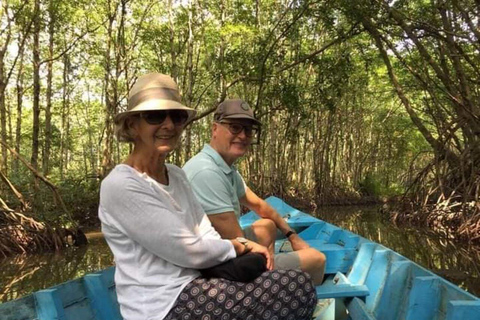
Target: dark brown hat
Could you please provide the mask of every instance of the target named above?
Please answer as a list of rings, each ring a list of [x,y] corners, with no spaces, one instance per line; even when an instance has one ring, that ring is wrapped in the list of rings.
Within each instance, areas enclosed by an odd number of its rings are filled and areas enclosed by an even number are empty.
[[[189,116],[188,122],[193,118],[196,112],[194,109],[187,107],[182,103],[180,94],[176,83],[170,76],[158,73],[150,73],[139,78],[130,90],[128,100],[128,105],[127,110],[116,115],[115,119],[115,123],[118,124],[127,117],[133,114],[146,111],[163,110],[185,110]]]
[[[254,118],[253,110],[252,110],[247,102],[241,99],[228,99],[219,104],[215,112],[214,117],[214,121],[221,121],[225,119],[246,119],[250,120],[256,124],[261,126],[261,122]]]

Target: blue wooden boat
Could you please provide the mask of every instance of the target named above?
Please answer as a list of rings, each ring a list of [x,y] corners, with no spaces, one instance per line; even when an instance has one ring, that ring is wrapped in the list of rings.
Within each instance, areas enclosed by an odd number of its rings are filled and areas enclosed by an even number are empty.
[[[383,246],[295,209],[276,197],[266,199],[308,243],[323,252],[327,258],[325,282],[316,288],[319,303],[315,315],[315,319],[336,320],[340,319],[419,320],[433,319],[438,320],[480,320],[480,300],[476,297],[391,250]],[[112,267],[29,295],[0,305],[0,320],[53,320],[81,320],[85,319],[110,320],[121,319],[114,284],[114,268]],[[241,218],[241,227],[249,226],[259,218],[255,213],[249,212]],[[278,239],[275,246],[277,252],[290,250],[285,239]]]

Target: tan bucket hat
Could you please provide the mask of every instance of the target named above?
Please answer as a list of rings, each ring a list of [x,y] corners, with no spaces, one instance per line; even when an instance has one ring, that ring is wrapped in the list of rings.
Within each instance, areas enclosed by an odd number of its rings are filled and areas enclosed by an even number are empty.
[[[127,110],[116,115],[114,121],[117,125],[125,118],[133,114],[145,111],[164,110],[186,110],[189,116],[187,123],[191,121],[196,114],[195,110],[182,104],[180,95],[177,84],[175,82],[170,76],[158,73],[150,73],[140,77],[133,86],[129,93]]]

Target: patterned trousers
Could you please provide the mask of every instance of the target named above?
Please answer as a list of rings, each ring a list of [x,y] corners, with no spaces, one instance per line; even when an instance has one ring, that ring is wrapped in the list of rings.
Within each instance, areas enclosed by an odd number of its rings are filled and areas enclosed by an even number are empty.
[[[246,320],[269,319],[276,320],[285,319],[294,320],[311,319],[317,301],[316,292],[309,275],[298,270],[275,270],[265,272],[253,281],[248,283],[235,282],[219,278],[213,278],[208,280],[204,278],[198,278],[189,283],[181,293],[173,307],[164,320]]]

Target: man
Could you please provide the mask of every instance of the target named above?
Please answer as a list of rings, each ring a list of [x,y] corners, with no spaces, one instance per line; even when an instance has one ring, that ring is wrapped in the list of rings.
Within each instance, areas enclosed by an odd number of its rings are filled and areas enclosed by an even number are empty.
[[[274,244],[278,228],[288,238],[294,251],[290,253],[279,254],[275,255],[275,269],[300,269],[310,274],[315,284],[320,285],[323,279],[326,258],[322,253],[312,248],[295,233],[278,213],[266,202],[260,198],[250,189],[246,186],[242,178],[233,165],[235,161],[246,154],[253,140],[259,131],[261,124],[254,116],[252,110],[246,102],[240,99],[226,100],[218,106],[215,113],[210,144],[206,144],[201,152],[188,161],[183,168],[192,185],[195,194],[202,205],[212,224],[219,234],[226,239],[233,239],[237,237],[244,237],[267,247],[273,255]],[[240,204],[254,211],[262,218],[253,224],[251,228],[242,231],[238,221],[240,214]]]

